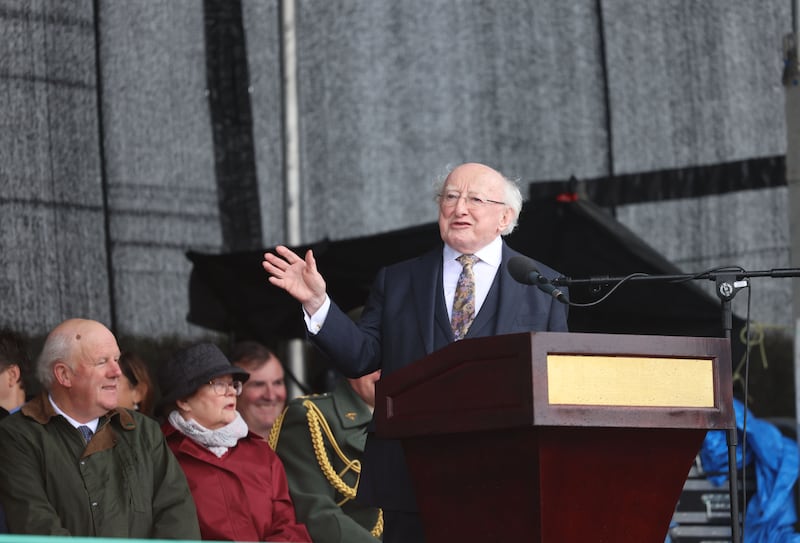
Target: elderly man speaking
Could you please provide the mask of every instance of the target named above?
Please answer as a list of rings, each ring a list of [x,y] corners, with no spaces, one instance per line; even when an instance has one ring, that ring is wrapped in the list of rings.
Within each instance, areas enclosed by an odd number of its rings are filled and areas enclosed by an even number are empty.
[[[534,331],[567,331],[566,307],[538,289],[529,288],[515,281],[507,270],[508,260],[519,254],[506,245],[500,237],[514,230],[522,205],[522,195],[516,183],[488,166],[476,162],[457,166],[437,188],[439,226],[443,245],[422,256],[384,268],[378,273],[358,324],[353,323],[327,295],[325,282],[310,251],[302,258],[287,248],[279,245],[275,254],[267,253],[262,264],[272,284],[285,290],[302,304],[311,341],[327,354],[332,364],[348,377],[357,377],[379,369],[384,377],[455,341],[467,338]],[[407,543],[423,541],[424,537],[413,490],[400,443],[368,434],[357,499],[365,504],[383,508],[385,524],[383,543]],[[537,269],[547,278],[557,277],[557,272],[539,262]]]
[[[184,474],[167,445],[156,421],[134,411],[118,408],[119,348],[113,334],[99,322],[82,319],[70,319],[60,324],[48,335],[36,365],[38,376],[45,390],[0,424],[0,500],[6,512],[9,530],[13,533],[137,538],[200,539],[196,510]]]

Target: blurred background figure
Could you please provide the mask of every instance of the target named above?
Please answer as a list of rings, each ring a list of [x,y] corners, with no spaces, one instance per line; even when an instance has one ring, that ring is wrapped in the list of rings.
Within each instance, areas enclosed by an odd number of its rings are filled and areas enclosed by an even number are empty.
[[[247,372],[231,364],[219,348],[211,343],[199,343],[178,352],[159,369],[159,384],[167,418],[162,427],[168,443],[185,473],[196,504],[202,538],[207,540],[311,542],[305,527],[297,522],[283,467],[277,456],[267,443],[250,431],[236,408],[237,398],[242,392],[242,385],[250,378]]]
[[[126,352],[121,355],[119,363],[122,374],[119,379],[118,395],[119,399],[119,407],[135,410],[152,417],[154,413],[154,388],[147,363],[137,354],[130,352]]]
[[[28,354],[22,337],[16,333],[5,329],[0,331],[0,419],[19,410],[26,400],[33,395],[33,383],[30,358]]]
[[[245,341],[235,344],[231,352],[231,362],[236,366],[245,370],[250,374],[238,402],[238,409],[251,431],[267,440],[275,421],[282,413],[286,405],[287,393],[284,368],[282,363],[273,352],[263,345],[254,341]]]
[[[315,543],[374,543],[380,540],[383,530],[382,514],[379,509],[357,503],[355,499],[361,472],[361,463],[367,436],[367,427],[372,417],[375,401],[375,383],[382,374],[379,370],[356,379],[340,379],[331,393],[301,397],[290,401],[285,412],[275,425],[276,429],[270,437],[270,444],[276,451],[284,464],[298,520],[305,523]]]

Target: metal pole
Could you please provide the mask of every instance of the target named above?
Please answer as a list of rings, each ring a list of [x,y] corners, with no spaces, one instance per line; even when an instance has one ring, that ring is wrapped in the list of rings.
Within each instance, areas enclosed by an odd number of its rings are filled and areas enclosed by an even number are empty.
[[[783,81],[785,92],[785,115],[787,135],[786,168],[786,178],[789,194],[789,219],[791,246],[790,252],[792,265],[800,264],[800,218],[796,212],[800,209],[800,72],[798,64],[800,60],[800,48],[798,29],[800,25],[800,0],[793,0],[792,7],[792,13],[793,33],[784,37],[784,66]],[[793,282],[793,315],[795,320],[800,317],[800,280]]]
[[[103,100],[103,87],[102,66],[100,56],[101,40],[100,1],[94,0],[93,4],[94,20],[95,56],[95,71],[97,110],[98,145],[103,208],[103,216],[107,280],[109,308],[109,318],[108,327],[115,334],[119,333],[117,318],[116,287],[114,263],[113,264],[114,240],[111,234],[111,226],[109,192],[109,184],[105,146],[105,122]]]
[[[789,201],[790,262],[792,266],[800,266],[800,71],[798,63],[800,62],[800,0],[792,0],[792,33],[784,37],[784,66],[783,81],[785,92],[785,116],[787,135],[786,166],[786,177]],[[794,323],[794,368],[795,412],[800,414],[800,279],[792,279],[792,304]],[[800,425],[796,416],[796,433],[799,447],[800,445]],[[798,492],[798,503],[800,503],[800,486]]]
[[[284,152],[285,174],[285,218],[286,242],[293,247],[302,243],[300,162],[299,145],[299,125],[297,75],[295,0],[281,0],[281,5],[283,84],[284,108]],[[306,364],[302,340],[294,339],[289,341],[287,348],[287,363],[291,371],[300,381],[304,381]],[[301,392],[294,383],[289,383],[288,397],[296,397]]]

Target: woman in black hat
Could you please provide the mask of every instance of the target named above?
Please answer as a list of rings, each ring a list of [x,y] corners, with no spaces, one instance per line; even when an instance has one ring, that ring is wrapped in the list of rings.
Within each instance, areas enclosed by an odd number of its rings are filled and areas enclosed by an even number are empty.
[[[311,542],[310,537],[304,525],[297,523],[283,467],[276,455],[265,441],[249,431],[246,424],[236,410],[236,399],[250,375],[245,371],[232,365],[218,347],[209,343],[200,343],[179,352],[160,369],[159,382],[162,394],[162,411],[167,418],[162,427],[168,444],[184,470],[196,505],[203,539],[241,541],[276,541]]]

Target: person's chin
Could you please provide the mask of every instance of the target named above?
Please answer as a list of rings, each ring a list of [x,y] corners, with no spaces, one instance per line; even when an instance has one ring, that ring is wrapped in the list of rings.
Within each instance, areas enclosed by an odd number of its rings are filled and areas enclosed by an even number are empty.
[[[448,236],[447,243],[452,247],[457,250],[465,246],[473,244],[475,240],[470,229],[467,228],[456,230],[451,232],[450,236]]]
[[[262,423],[262,426],[267,429],[271,429],[277,419],[277,417],[272,417],[274,418],[264,419]]]
[[[99,405],[108,410],[114,409],[119,406],[119,398],[116,389],[112,390],[108,390],[104,389],[101,394],[99,398]]]
[[[117,402],[100,402],[99,407],[103,410],[103,414],[108,411],[111,411],[119,407],[119,403]]]
[[[264,405],[260,406],[259,407],[258,411],[260,411],[262,419],[263,418],[273,417],[278,408],[273,404],[268,405]]]

